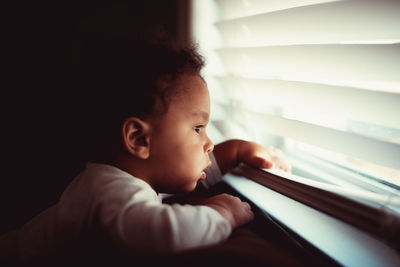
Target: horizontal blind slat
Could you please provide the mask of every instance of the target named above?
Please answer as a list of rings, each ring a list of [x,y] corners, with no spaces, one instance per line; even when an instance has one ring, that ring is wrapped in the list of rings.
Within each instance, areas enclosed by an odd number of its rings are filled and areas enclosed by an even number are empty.
[[[400,59],[400,44],[372,45],[356,45],[312,45],[280,46],[249,48],[223,48],[217,50],[226,67],[228,73],[240,76],[255,78],[270,78],[284,80],[305,81],[325,84],[346,86],[395,92],[400,92],[400,69],[399,65]]]
[[[228,5],[226,0],[217,0],[218,7],[220,12],[221,20],[225,20],[239,17],[248,16],[281,10],[296,7],[331,2],[340,1],[342,0],[229,0]]]
[[[400,129],[400,94],[382,92],[378,92],[348,87],[342,87],[311,83],[291,81],[260,79],[251,79],[238,76],[219,76],[214,78],[218,80],[221,86],[230,97],[234,99],[240,99],[250,103],[261,102],[266,105],[301,110],[307,109],[322,116],[327,116],[333,112],[338,116],[353,120],[372,123],[398,129]]]
[[[342,1],[330,3],[292,8],[280,11],[262,14],[225,21],[220,21],[215,24],[219,30],[225,46],[261,46],[268,45],[332,43],[350,42],[374,40],[395,40],[399,41],[400,33],[400,18],[399,14],[400,6],[400,1],[394,0],[370,1],[366,0],[354,1]]]
[[[265,130],[283,137],[289,138],[319,147],[332,151],[341,153],[395,169],[400,169],[400,144],[396,144],[375,139],[348,132],[341,131],[294,120],[272,115],[268,115],[243,109],[239,112],[246,116],[259,125],[265,125]]]

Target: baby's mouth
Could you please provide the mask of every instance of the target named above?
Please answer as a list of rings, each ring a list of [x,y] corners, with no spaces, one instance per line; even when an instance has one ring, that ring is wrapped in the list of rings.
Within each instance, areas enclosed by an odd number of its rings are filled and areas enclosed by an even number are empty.
[[[203,170],[201,173],[200,178],[201,179],[205,179],[206,178],[206,174],[205,170],[209,168],[211,165],[211,161]]]

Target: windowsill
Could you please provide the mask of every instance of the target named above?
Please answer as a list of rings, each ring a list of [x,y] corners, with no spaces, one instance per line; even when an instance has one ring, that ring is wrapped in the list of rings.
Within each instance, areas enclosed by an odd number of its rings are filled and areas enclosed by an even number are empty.
[[[276,220],[290,229],[338,262],[346,266],[400,266],[400,255],[392,248],[374,236],[353,226],[283,195],[246,178],[228,174],[222,179],[240,193],[251,201],[261,209],[266,212]]]

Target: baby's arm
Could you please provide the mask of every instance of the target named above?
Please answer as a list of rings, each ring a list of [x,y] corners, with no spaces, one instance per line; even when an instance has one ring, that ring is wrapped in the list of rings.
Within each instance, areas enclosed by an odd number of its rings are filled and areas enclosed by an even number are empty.
[[[92,215],[96,217],[89,221],[100,221],[101,229],[119,246],[139,252],[159,252],[163,253],[176,252],[203,246],[216,244],[228,238],[232,230],[232,225],[237,225],[244,221],[241,215],[236,212],[229,212],[228,208],[232,208],[239,203],[222,200],[218,197],[219,201],[209,200],[210,205],[181,205],[177,204],[169,205],[160,203],[159,199],[150,186],[139,180],[135,179],[135,185],[129,183],[129,179],[122,179],[111,184],[102,190],[101,196],[95,205]],[[226,220],[231,213],[234,220]],[[213,205],[217,208],[211,207]]]
[[[291,165],[285,160],[281,151],[270,146],[268,147],[264,147],[253,142],[246,141],[242,140],[232,139],[216,145],[214,149],[214,155],[222,174],[227,173],[241,162],[243,162],[258,168],[278,168],[291,173]]]

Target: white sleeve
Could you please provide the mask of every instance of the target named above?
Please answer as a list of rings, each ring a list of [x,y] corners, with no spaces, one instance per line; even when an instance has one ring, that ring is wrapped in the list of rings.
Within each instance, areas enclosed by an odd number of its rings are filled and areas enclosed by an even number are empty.
[[[232,230],[229,222],[216,211],[210,207],[204,206],[181,205],[177,204],[171,205],[161,203],[156,194],[149,185],[131,186],[119,183],[103,191],[101,198],[96,205],[98,208],[95,213],[101,223],[101,227],[116,243],[133,250],[145,252],[151,251],[166,252],[176,252],[192,248],[215,244],[220,242],[228,238]],[[124,191],[117,200],[115,197],[115,191]]]
[[[211,187],[213,185],[217,183],[222,180],[222,174],[218,165],[215,158],[213,153],[210,153],[209,155],[211,162],[211,167],[205,170],[206,174],[207,175],[205,180],[201,180],[202,185],[207,189]]]

